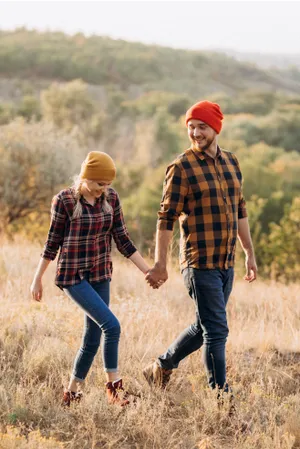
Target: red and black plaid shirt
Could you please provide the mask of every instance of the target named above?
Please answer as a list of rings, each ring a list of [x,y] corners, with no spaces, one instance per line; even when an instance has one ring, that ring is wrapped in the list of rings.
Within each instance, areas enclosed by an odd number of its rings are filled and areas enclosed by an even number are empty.
[[[191,148],[187,150],[168,166],[164,183],[163,197],[158,215],[158,229],[165,230],[173,230],[174,223],[179,217],[181,238],[180,247],[180,260],[181,268],[192,267],[202,269],[211,269],[215,268],[226,269],[234,265],[234,259],[238,228],[238,220],[247,216],[245,202],[242,193],[242,176],[236,156],[229,152],[222,150],[218,147],[216,159],[211,158],[204,152]]]
[[[126,227],[118,194],[114,189],[109,188],[107,199],[112,211],[107,213],[102,210],[102,199],[97,199],[94,205],[89,204],[82,196],[81,200],[83,212],[80,218],[72,219],[75,202],[75,192],[70,188],[60,192],[52,199],[50,228],[43,252],[41,256],[46,259],[54,260],[60,247],[55,280],[55,284],[61,287],[70,286],[81,282],[88,271],[90,282],[110,279],[112,274],[111,244],[112,236],[119,250],[125,257],[129,257],[137,250],[130,239]]]

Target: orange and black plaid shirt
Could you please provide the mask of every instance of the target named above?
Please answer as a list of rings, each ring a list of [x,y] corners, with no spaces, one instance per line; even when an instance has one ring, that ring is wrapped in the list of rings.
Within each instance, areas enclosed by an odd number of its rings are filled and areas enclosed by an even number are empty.
[[[247,216],[245,201],[242,194],[242,176],[238,161],[235,155],[229,152],[222,150],[218,147],[216,159],[211,158],[205,153],[191,148],[187,150],[168,166],[165,179],[160,211],[158,213],[158,220],[157,227],[161,230],[173,230],[174,222],[179,219],[181,236],[180,243],[180,261],[181,269],[188,267],[203,269],[227,269],[234,265],[234,260],[238,229],[238,220]]]

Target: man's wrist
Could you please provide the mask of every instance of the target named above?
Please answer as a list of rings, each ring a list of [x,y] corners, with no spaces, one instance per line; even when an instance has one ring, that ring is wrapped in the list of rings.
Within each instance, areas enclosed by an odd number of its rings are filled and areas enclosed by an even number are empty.
[[[166,263],[164,263],[160,261],[156,261],[154,266],[156,267],[154,268],[157,268],[161,270],[166,270],[167,266],[166,268]]]
[[[251,257],[251,258],[255,257],[254,250],[253,248],[244,248],[245,255],[249,258]]]

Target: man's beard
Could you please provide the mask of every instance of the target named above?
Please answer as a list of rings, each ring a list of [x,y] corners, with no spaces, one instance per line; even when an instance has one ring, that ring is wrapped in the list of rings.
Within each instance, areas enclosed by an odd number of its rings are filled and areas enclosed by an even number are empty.
[[[195,139],[191,139],[192,145],[193,148],[199,151],[199,150],[204,152],[205,151],[210,147],[214,140],[214,138],[212,139],[206,139],[206,144],[203,146],[199,146],[197,141]]]

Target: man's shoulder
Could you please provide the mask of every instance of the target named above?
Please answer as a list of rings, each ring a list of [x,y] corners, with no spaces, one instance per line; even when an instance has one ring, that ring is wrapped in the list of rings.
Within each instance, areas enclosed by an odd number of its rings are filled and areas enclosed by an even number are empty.
[[[221,152],[221,156],[230,163],[239,166],[238,159],[235,153],[226,149],[220,148]]]
[[[179,168],[183,168],[184,167],[184,163],[188,161],[190,156],[192,153],[192,152],[191,148],[189,148],[177,156],[176,157],[169,165],[169,167],[175,165],[179,167]]]
[[[233,153],[233,152],[223,148],[220,148],[221,154],[224,157],[237,159],[235,153]]]

